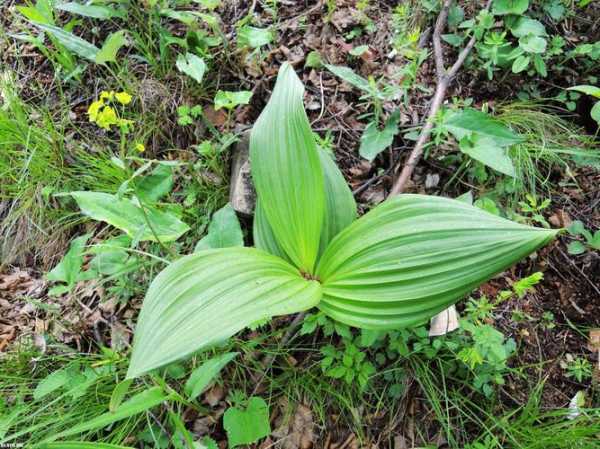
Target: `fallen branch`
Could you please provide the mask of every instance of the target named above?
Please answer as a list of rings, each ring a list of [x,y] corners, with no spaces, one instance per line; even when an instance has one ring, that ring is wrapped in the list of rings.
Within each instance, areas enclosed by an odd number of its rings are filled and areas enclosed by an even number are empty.
[[[403,167],[401,173],[394,182],[391,190],[389,196],[393,196],[402,192],[405,188],[412,175],[414,169],[422,156],[424,149],[430,138],[434,123],[434,119],[438,112],[445,98],[448,87],[464,63],[476,41],[474,34],[459,54],[456,60],[449,70],[445,70],[444,54],[441,40],[441,36],[447,22],[449,10],[452,0],[445,0],[436,22],[432,38],[437,79],[436,89],[430,105],[425,124],[415,145]],[[485,11],[489,9],[492,1],[488,0],[483,10]]]

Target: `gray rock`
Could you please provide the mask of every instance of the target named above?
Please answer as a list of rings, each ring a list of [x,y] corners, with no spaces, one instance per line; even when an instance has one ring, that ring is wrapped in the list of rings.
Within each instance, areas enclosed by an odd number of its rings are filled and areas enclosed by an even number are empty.
[[[256,202],[256,193],[252,182],[249,155],[249,139],[250,133],[246,132],[242,136],[241,140],[234,145],[232,156],[231,175],[229,200],[234,210],[239,213],[248,216],[253,215]]]

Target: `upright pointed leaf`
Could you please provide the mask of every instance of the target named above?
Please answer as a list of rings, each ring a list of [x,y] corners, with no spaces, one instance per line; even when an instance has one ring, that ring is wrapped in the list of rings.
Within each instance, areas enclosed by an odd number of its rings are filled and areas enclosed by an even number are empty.
[[[319,148],[319,155],[323,170],[324,178],[325,202],[325,211],[320,240],[320,247],[322,253],[331,240],[341,231],[351,224],[357,218],[357,206],[353,195],[341,172],[332,158],[327,151]]]
[[[95,63],[95,58],[99,51],[97,47],[89,42],[59,27],[47,24],[31,22],[36,26],[52,36],[62,45],[72,52],[81,57],[89,60]]]
[[[444,198],[419,195],[400,195],[381,204],[340,233],[329,245],[320,262],[317,274],[322,283],[323,297],[319,307],[331,317],[347,324],[365,328],[388,329],[420,324],[463,297],[479,285],[551,240],[557,231],[525,226],[501,218],[459,201]]]
[[[320,253],[322,253],[328,244],[338,233],[349,225],[357,218],[357,207],[354,197],[337,165],[330,154],[321,148],[317,148],[324,175],[325,211],[320,239]],[[287,260],[285,253],[279,244],[267,219],[259,200],[256,207],[253,226],[254,242],[256,247],[283,258]]]
[[[286,63],[281,67],[272,96],[253,128],[250,140],[250,156],[254,183],[265,214],[280,245],[296,266],[306,273],[313,271],[319,248],[319,238],[323,221],[325,202],[323,187],[323,175],[317,149],[303,105],[303,86],[290,65]]]
[[[136,329],[132,358],[127,377],[132,378],[191,354],[201,349],[225,340],[252,323],[274,316],[298,312],[316,305],[321,297],[319,282],[303,279],[298,270],[279,258],[256,249],[243,247],[208,250],[184,257],[173,263],[159,274],[152,283],[146,295]]]

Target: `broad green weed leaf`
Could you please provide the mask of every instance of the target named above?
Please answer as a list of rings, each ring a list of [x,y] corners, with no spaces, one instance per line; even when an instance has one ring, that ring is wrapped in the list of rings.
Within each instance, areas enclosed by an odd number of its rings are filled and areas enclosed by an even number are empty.
[[[272,32],[268,29],[263,29],[246,25],[238,29],[237,38],[238,45],[241,47],[249,47],[255,49],[270,44],[273,40],[273,36]]]
[[[513,73],[519,73],[525,70],[526,70],[529,65],[530,61],[530,57],[523,55],[521,55],[514,60],[511,69]]]
[[[127,251],[131,244],[131,238],[126,235],[121,235],[107,240],[91,247],[87,254],[95,255],[89,265],[91,271],[105,275],[114,275],[124,271],[136,265],[137,258]]]
[[[70,376],[66,369],[61,369],[51,373],[39,383],[33,393],[34,400],[39,400],[59,389],[66,385],[69,381]]]
[[[51,12],[47,14],[35,7],[21,6],[16,6],[16,9],[26,18],[33,23],[49,25],[54,25],[54,21]]]
[[[115,387],[111,395],[109,406],[109,411],[113,413],[117,411],[122,402],[126,395],[133,380],[131,379],[127,379],[118,383]]]
[[[537,20],[522,16],[523,17],[519,17],[511,28],[511,32],[514,36],[518,38],[523,37],[528,35],[541,36],[546,35],[546,31],[543,24]]]
[[[155,232],[161,242],[168,242],[176,240],[183,234],[189,230],[188,226],[177,218],[173,213],[161,211],[151,207],[145,207],[147,218],[141,208],[127,199],[120,199],[114,195],[98,192],[79,191],[70,193],[80,208],[82,213],[95,220],[106,222],[123,231],[130,237],[139,241],[156,241]],[[147,225],[149,220],[151,227]]]
[[[477,134],[473,134],[470,138],[464,138],[459,143],[459,147],[462,153],[469,155],[472,158],[502,173],[512,177],[516,177],[515,169],[512,160],[507,154],[506,149],[496,144],[494,139]]]
[[[536,36],[530,34],[520,38],[519,43],[520,48],[529,53],[542,54],[546,51],[547,43],[546,39]]]
[[[73,288],[78,281],[85,280],[91,278],[92,274],[87,275],[81,271],[86,244],[92,234],[88,233],[73,240],[70,245],[69,249],[63,258],[46,276],[48,280],[52,281],[65,283],[67,285],[54,287],[49,292],[50,295],[57,294],[61,294],[66,292]]]
[[[89,420],[83,422],[53,436],[52,440],[83,433],[88,431],[101,429],[113,423],[144,412],[156,406],[169,399],[160,387],[154,387],[137,394],[119,406],[116,410],[107,412]]]
[[[81,38],[56,26],[41,23],[31,22],[37,27],[54,37],[57,41],[70,51],[74,53],[78,56],[94,62],[99,50],[96,46]]]
[[[358,327],[376,329],[390,329],[420,324],[455,302],[484,282],[550,241],[558,231],[524,226],[487,213],[462,202],[445,198],[420,195],[400,195],[384,202],[349,226],[332,241],[320,261],[317,274],[322,283],[323,295],[319,308],[336,320]]]
[[[205,362],[193,371],[185,385],[185,392],[188,397],[188,399],[193,400],[199,396],[206,389],[210,383],[228,363],[240,353],[235,352],[231,352],[218,356],[214,357]]]
[[[217,110],[223,108],[231,110],[240,105],[244,104],[248,104],[252,96],[252,91],[240,91],[236,92],[226,91],[219,90],[216,94],[214,100],[214,109]]]
[[[194,252],[206,249],[234,247],[239,247],[244,246],[243,235],[239,221],[234,209],[228,202],[227,204],[213,215],[208,230],[208,234],[199,241],[195,247]]]
[[[512,131],[502,123],[485,113],[471,108],[457,111],[448,111],[444,125],[459,141],[472,133],[476,133],[483,136],[491,138],[499,145],[506,146],[521,142],[523,138]]]
[[[255,443],[260,439],[268,436],[271,432],[269,417],[269,408],[265,401],[259,397],[251,397],[246,408],[242,409],[235,407],[229,408],[225,413],[223,417],[223,425],[227,433],[229,446],[230,448]]]
[[[315,281],[308,281],[301,276],[298,270],[279,258],[253,248],[227,248],[203,251],[184,257],[171,264],[154,279],[146,295],[137,325],[131,362],[127,378],[132,378],[189,355],[199,350],[223,341],[256,321],[305,310],[317,304],[321,296],[319,284]]]
[[[398,125],[400,118],[399,110],[397,111],[389,117],[385,124],[384,128],[380,130],[376,122],[370,122],[365,129],[361,137],[361,141],[359,150],[359,154],[364,158],[370,161],[374,160],[376,156],[390,146],[393,142],[394,136],[399,132]]]
[[[152,172],[151,174],[134,180],[136,194],[140,197],[141,201],[151,204],[156,202],[171,192],[174,184],[173,172],[172,167],[164,164],[159,164]]]
[[[520,15],[524,13],[527,9],[529,5],[529,0],[494,0],[492,10],[493,14],[498,15],[510,15],[508,14]]]
[[[579,85],[568,88],[567,90],[570,90],[580,92],[600,99],[600,87],[595,86],[591,85]]]
[[[69,2],[67,3],[60,3],[55,6],[56,9],[68,12],[82,16],[104,20],[114,18],[125,18],[125,14],[123,10],[118,9],[108,6],[83,4],[75,2]]]
[[[357,74],[350,68],[345,66],[325,65],[327,69],[347,83],[365,92],[371,92],[371,86],[368,80]]]
[[[127,41],[126,34],[125,30],[121,30],[110,34],[106,39],[102,47],[95,57],[95,62],[98,64],[104,64],[107,62],[116,62],[117,54],[121,47],[125,45]]]
[[[317,147],[303,105],[304,88],[290,64],[284,63],[281,68],[271,98],[252,129],[250,140],[250,155],[252,170],[252,175],[260,202],[279,244],[297,267],[308,273],[313,271],[319,248],[319,241],[325,208],[325,198],[323,186],[323,175]]]
[[[203,59],[199,57],[192,53],[186,53],[185,55],[181,54],[177,57],[176,64],[177,69],[181,72],[189,76],[199,83],[202,83],[203,78],[206,71],[206,64]]]

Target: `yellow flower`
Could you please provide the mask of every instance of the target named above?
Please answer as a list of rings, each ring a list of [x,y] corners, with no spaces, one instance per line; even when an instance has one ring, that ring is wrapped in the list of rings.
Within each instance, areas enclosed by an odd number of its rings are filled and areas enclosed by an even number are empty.
[[[104,129],[109,130],[111,125],[117,125],[117,117],[116,113],[113,108],[109,106],[105,106],[99,114],[98,114],[96,122],[100,127]]]
[[[123,105],[126,105],[130,103],[132,99],[131,95],[126,92],[123,91],[115,94],[115,99],[120,103]]]
[[[100,108],[104,105],[104,103],[102,99],[92,102],[88,109],[87,113],[89,117],[89,121],[94,123],[97,119]]]
[[[115,92],[113,91],[102,91],[100,95],[100,99],[102,100],[106,99],[109,100],[113,100],[115,95]]]
[[[141,153],[145,151],[145,147],[144,144],[140,143],[137,143],[135,146],[135,150]]]

